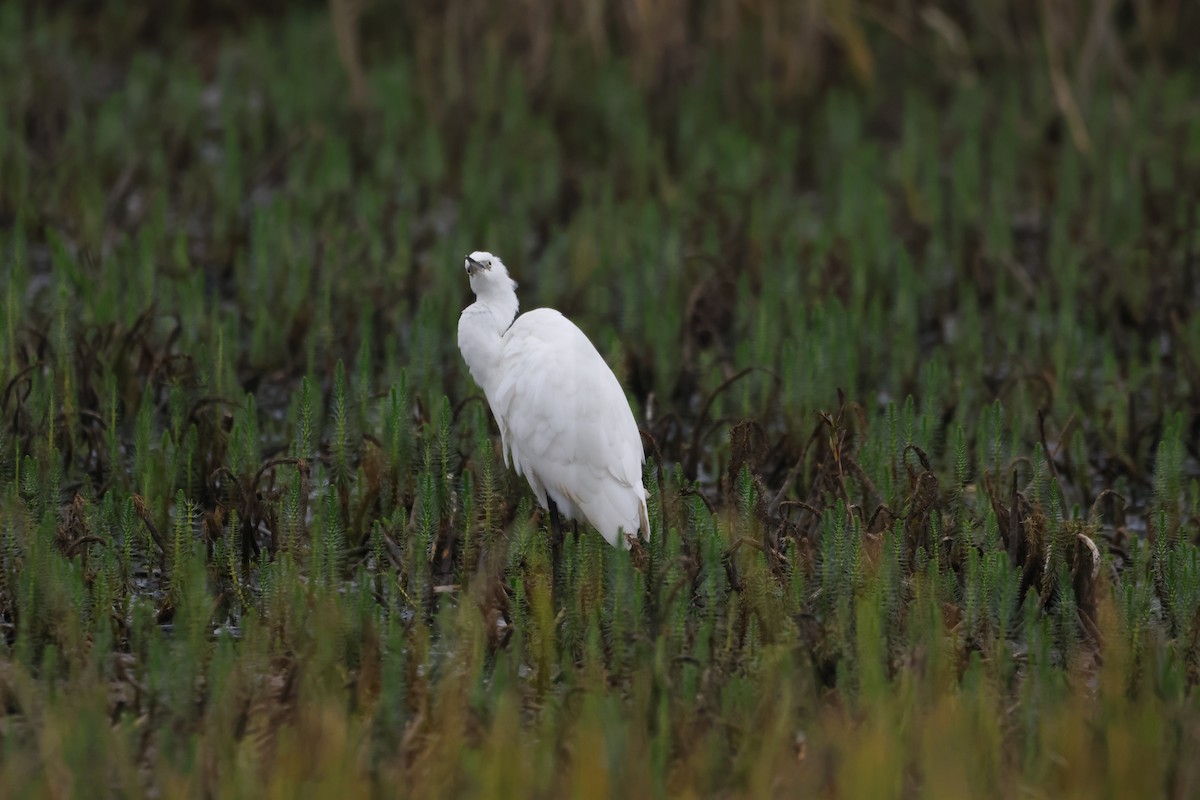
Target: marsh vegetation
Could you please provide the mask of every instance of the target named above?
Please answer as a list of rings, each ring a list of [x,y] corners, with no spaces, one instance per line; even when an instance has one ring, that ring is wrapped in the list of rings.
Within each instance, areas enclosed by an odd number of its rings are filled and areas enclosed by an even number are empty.
[[[520,14],[481,2],[353,5],[298,5],[7,3],[0,7],[0,779],[4,797],[123,796],[453,796],[1188,797],[1200,792],[1200,549],[1200,315],[1197,310],[1200,82],[1191,3],[980,2],[964,17],[954,4],[753,2],[525,4]],[[455,324],[470,294],[460,265],[477,248],[504,255],[527,307],[556,306],[587,332],[625,387],[646,443],[651,541],[633,554],[610,548],[592,531],[567,539],[555,571],[543,516],[501,460],[495,426],[455,347]]]

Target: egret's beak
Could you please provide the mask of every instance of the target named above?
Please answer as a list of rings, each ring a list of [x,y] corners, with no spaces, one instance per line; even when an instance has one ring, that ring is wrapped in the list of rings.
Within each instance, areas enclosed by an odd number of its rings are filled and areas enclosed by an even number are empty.
[[[478,271],[485,269],[484,265],[468,256],[466,259],[466,270],[469,276],[473,276]]]

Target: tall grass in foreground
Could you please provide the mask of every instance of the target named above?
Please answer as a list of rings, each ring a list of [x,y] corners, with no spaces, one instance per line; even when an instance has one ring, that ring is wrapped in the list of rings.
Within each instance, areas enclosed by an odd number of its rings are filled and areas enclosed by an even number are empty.
[[[725,113],[725,74],[697,69],[669,90],[647,90],[637,64],[547,54],[579,81],[570,89],[530,79],[500,56],[455,116],[416,57],[373,55],[366,80],[377,111],[349,117],[340,73],[312,54],[329,52],[325,18],[300,12],[223,39],[209,62],[150,48],[116,61],[119,79],[103,83],[105,53],[73,46],[54,22],[4,8],[0,56],[0,92],[0,753],[0,783],[6,796],[127,795],[377,794],[523,796],[1190,796],[1198,791],[1200,563],[1195,423],[1200,345],[1194,262],[1200,244],[1189,180],[1200,168],[1193,72],[1167,64],[1105,85],[1067,122],[1044,65],[969,76],[939,72],[895,86],[881,68],[877,90],[827,84],[817,101],[760,118]],[[504,254],[527,307],[552,303],[580,322],[622,378],[646,435],[653,536],[635,553],[612,551],[590,530],[568,538],[557,563],[527,489],[504,465],[485,405],[459,363],[453,327],[467,294],[461,254],[481,246]],[[1088,150],[1062,130],[1083,123]]]
[[[868,521],[858,480],[842,482],[827,504],[774,531],[760,479],[744,467],[732,506],[714,513],[691,482],[650,465],[655,534],[639,562],[591,534],[569,539],[555,575],[545,534],[523,500],[511,525],[498,534],[480,527],[489,517],[513,515],[487,490],[463,497],[463,485],[485,486],[502,468],[490,446],[476,449],[448,482],[434,451],[438,430],[425,426],[426,460],[397,482],[415,505],[411,524],[403,511],[362,531],[355,524],[372,504],[368,478],[346,492],[299,461],[278,466],[272,492],[290,538],[247,558],[241,542],[252,506],[201,513],[181,491],[158,523],[141,499],[79,486],[66,507],[46,501],[60,479],[30,456],[3,494],[5,616],[12,626],[0,682],[6,703],[2,783],[19,794],[87,793],[99,780],[123,793],[190,787],[189,792],[316,791],[320,794],[401,787],[414,794],[670,794],[827,792],[847,796],[951,795],[1008,796],[1027,792],[1188,793],[1200,777],[1185,753],[1194,740],[1200,553],[1179,531],[1184,515],[1161,493],[1153,544],[1096,540],[1102,519],[1062,512],[1056,484],[1034,463],[1012,496],[1026,511],[1014,522],[1007,480],[984,492],[964,476],[989,474],[989,456],[956,437],[955,463],[925,471],[919,441],[878,442],[891,413],[853,436],[859,444],[812,460],[816,473],[863,458],[863,487],[895,472],[904,486]],[[479,540],[479,559],[448,573],[437,566],[452,541]],[[1168,488],[1177,480],[1176,439],[1163,440],[1155,484]],[[295,483],[311,485],[312,518],[295,512]],[[454,442],[482,441],[465,421],[448,429]],[[154,473],[169,470],[170,444],[152,453]],[[944,493],[922,488],[941,476],[953,481]]]

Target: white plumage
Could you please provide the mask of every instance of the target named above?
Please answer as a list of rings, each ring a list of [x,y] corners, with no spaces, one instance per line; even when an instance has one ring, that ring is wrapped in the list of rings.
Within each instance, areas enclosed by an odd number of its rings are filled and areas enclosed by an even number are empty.
[[[474,380],[481,386],[501,432],[504,460],[527,479],[541,506],[575,520],[586,519],[614,546],[630,546],[621,534],[650,536],[645,491],[642,481],[643,445],[629,405],[617,378],[583,332],[556,310],[542,308],[516,316],[519,306],[513,281],[502,261],[488,252],[474,252],[464,262],[477,301],[463,310],[458,327],[459,348]]]

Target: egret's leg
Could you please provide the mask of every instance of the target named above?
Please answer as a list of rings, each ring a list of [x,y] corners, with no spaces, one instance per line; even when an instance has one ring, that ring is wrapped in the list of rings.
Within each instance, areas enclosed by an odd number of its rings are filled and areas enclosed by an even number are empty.
[[[559,567],[562,545],[565,537],[561,518],[555,502],[547,496],[547,505],[550,518],[551,531],[552,585],[556,582],[559,572]]]
[[[555,502],[547,496],[547,503],[550,520],[551,530],[555,538],[560,541],[563,537],[563,530],[561,518]]]

